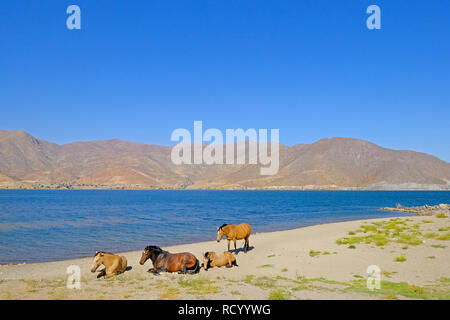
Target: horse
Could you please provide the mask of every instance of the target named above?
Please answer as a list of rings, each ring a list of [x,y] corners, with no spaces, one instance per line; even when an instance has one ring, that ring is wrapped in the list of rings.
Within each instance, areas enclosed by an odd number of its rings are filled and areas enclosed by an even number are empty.
[[[91,269],[93,273],[97,270],[99,266],[103,264],[105,268],[101,270],[97,276],[98,279],[103,276],[106,278],[122,273],[127,270],[127,259],[123,256],[105,252],[100,251],[96,251]]]
[[[186,252],[182,253],[177,253],[173,254],[163,250],[159,247],[155,246],[147,246],[144,250],[142,254],[141,258],[139,262],[142,266],[149,258],[151,260],[153,265],[153,269],[149,269],[155,274],[158,274],[163,271],[168,272],[177,272],[181,274],[185,274],[189,271],[192,273],[197,273],[200,271],[200,267],[198,259],[191,253]]]
[[[226,265],[227,268],[231,268],[233,265],[238,267],[235,256],[231,253],[227,251],[226,251],[222,253],[210,252],[206,252],[204,255],[204,261],[203,266],[206,271],[210,267],[216,267],[214,266],[220,267]]]
[[[236,252],[236,240],[240,240],[245,239],[244,248],[245,253],[249,248],[249,239],[251,232],[251,226],[247,223],[242,223],[238,225],[230,224],[224,224],[217,229],[217,242],[221,242],[220,241],[225,234],[228,241],[228,251],[230,251],[230,241],[233,240],[235,249]]]

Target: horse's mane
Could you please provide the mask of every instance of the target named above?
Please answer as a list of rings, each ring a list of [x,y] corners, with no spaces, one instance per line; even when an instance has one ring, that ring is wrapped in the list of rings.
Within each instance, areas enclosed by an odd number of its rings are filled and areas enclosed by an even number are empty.
[[[94,257],[98,255],[99,254],[103,253],[104,254],[108,254],[113,255],[113,253],[101,251],[96,251],[95,255],[94,256]]]
[[[145,251],[150,251],[158,253],[168,253],[168,252],[157,246],[152,246],[150,245],[144,248]]]
[[[220,226],[219,229],[221,229],[229,224],[224,224]]]

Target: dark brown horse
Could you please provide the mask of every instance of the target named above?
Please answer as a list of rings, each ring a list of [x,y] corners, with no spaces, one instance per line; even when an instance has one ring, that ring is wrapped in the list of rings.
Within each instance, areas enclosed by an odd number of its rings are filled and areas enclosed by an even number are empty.
[[[185,253],[177,253],[173,254],[163,250],[159,247],[155,246],[147,246],[144,250],[141,258],[139,262],[142,266],[149,258],[151,260],[153,265],[153,269],[149,269],[155,274],[158,274],[160,272],[178,272],[183,275],[189,271],[192,273],[198,273],[200,269],[200,265],[198,259],[191,253],[183,252]]]

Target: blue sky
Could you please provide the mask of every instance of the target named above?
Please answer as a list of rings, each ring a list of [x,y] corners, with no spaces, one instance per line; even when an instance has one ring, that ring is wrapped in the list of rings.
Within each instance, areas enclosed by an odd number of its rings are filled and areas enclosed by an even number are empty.
[[[430,153],[450,162],[450,2],[446,0],[420,1],[324,1],[320,0],[272,1],[241,0],[151,1],[54,0],[26,1],[0,2],[0,129],[24,130],[40,138],[59,143],[116,138],[132,141],[169,145],[171,132],[178,127],[193,130],[193,120],[202,120],[205,128],[280,128],[280,142],[285,144],[310,143],[322,138],[340,136],[364,139],[388,148],[413,150]],[[366,9],[371,3],[381,6],[382,30],[366,29]],[[66,9],[72,3],[81,7],[82,30],[66,29]]]

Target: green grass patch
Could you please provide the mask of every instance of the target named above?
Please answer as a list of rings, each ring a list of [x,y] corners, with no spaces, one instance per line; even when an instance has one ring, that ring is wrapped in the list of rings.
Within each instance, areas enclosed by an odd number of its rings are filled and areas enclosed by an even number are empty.
[[[438,280],[442,283],[450,284],[450,278],[444,277],[443,277]]]
[[[247,275],[245,279],[244,280],[245,283],[250,284],[256,276],[254,275]]]
[[[448,216],[442,213],[440,213],[435,216],[438,218],[448,218]]]
[[[190,279],[180,279],[179,278],[178,283],[181,287],[186,289],[190,293],[201,295],[219,293],[220,291],[219,287],[215,286],[213,282],[212,281],[208,279],[196,278],[192,278]]]
[[[407,259],[405,255],[400,255],[399,257],[398,255],[395,259],[396,262],[405,262]]]
[[[393,275],[397,273],[398,272],[393,271],[391,272],[387,271],[383,271],[382,274],[384,276],[388,278],[391,278],[392,276]]]
[[[317,256],[321,254],[321,251],[317,251],[311,250],[309,252],[309,256],[312,257],[313,257]]]
[[[435,238],[438,240],[450,240],[450,233],[446,233],[446,234],[438,236],[438,237]]]
[[[256,279],[251,283],[254,285],[263,289],[267,289],[275,287],[276,281],[275,279],[272,279],[268,277],[261,277]]]
[[[257,267],[259,268],[271,268],[275,267],[271,264],[267,264],[263,265]]]
[[[436,287],[422,287],[414,285],[409,284],[405,282],[393,282],[382,280],[380,286],[381,288],[378,290],[369,290],[367,287],[366,281],[362,280],[353,280],[349,286],[344,290],[362,293],[366,293],[372,295],[393,296],[401,296],[409,298],[431,300],[431,299],[438,300],[446,300],[450,299],[450,292],[444,288],[444,289]]]
[[[444,245],[431,245],[431,247],[436,248],[440,248],[444,249],[447,247]]]
[[[414,233],[404,234],[400,234],[397,239],[396,242],[404,244],[412,245],[416,246],[421,244],[424,242],[418,237],[420,234],[421,233],[417,233],[413,232]]]
[[[276,289],[278,290],[272,290],[269,294],[269,299],[272,300],[287,300],[286,295],[284,291],[280,289]]]

